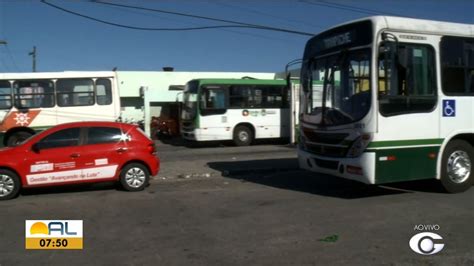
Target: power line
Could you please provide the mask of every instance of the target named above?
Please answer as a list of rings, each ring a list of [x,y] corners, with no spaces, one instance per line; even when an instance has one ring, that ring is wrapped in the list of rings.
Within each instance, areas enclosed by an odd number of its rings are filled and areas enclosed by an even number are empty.
[[[401,15],[389,12],[384,11],[372,10],[374,9],[361,8],[349,5],[341,4],[319,0],[312,0],[314,1],[306,0],[300,0],[300,2],[307,3],[307,4],[323,6],[338,9],[350,11],[355,12],[372,15],[378,15],[383,14],[397,16],[401,16]]]
[[[257,38],[280,41],[281,42],[285,42],[289,43],[288,39],[276,38],[254,33],[240,31],[228,29],[216,29],[218,30],[227,32],[235,34],[251,36]],[[143,16],[153,17],[154,18],[163,19],[163,18],[156,14],[150,14],[149,12],[132,10],[130,8],[116,7],[110,6],[109,8],[122,11]],[[169,19],[169,18],[166,20],[171,20],[177,22],[182,23],[184,22],[174,19]],[[184,24],[192,25],[196,25],[198,24],[192,23],[185,23]]]
[[[225,22],[237,24],[238,25],[226,25],[206,26],[198,27],[176,28],[152,28],[133,26],[115,23],[99,19],[89,16],[72,11],[50,3],[45,0],[41,0],[41,2],[54,8],[70,14],[98,22],[118,27],[137,30],[156,31],[185,31],[200,30],[209,29],[232,28],[248,28],[264,30],[268,30],[284,32],[289,33],[309,36],[313,36],[315,34],[309,33],[290,30],[257,25],[221,20],[221,22]],[[204,19],[213,20],[219,20],[211,18],[188,14],[167,11],[154,9],[150,9],[139,7],[116,4],[108,3],[97,1],[91,1],[94,3],[123,7],[135,9],[151,11],[164,13],[185,16]]]
[[[263,29],[267,30],[280,31],[284,32],[311,36],[315,34],[310,33],[291,30],[280,28],[265,26],[237,21],[227,20],[198,15],[169,11],[160,9],[156,9],[140,7],[129,5],[118,4],[100,1],[101,0],[91,0],[95,3],[113,6],[118,6],[128,8],[148,11],[161,13],[174,15],[194,18],[213,21],[228,23],[244,26],[251,28]]]
[[[290,24],[298,24],[308,26],[313,26],[323,28],[323,26],[319,25],[312,24],[305,21],[295,19],[285,18],[281,16],[271,14],[254,9],[246,7],[239,6],[231,4],[215,1],[210,0],[209,2],[215,5],[222,6],[233,9],[238,9],[244,12],[254,14],[261,15],[273,18],[274,19],[282,21],[290,22]]]
[[[245,26],[224,25],[212,26],[195,27],[181,28],[152,28],[133,26],[121,24],[110,22],[92,17],[75,12],[50,3],[45,0],[41,0],[41,2],[52,7],[67,13],[91,20],[102,23],[118,27],[137,30],[154,31],[179,31],[200,30],[205,29],[228,28],[241,28]],[[248,28],[248,26],[245,27]]]

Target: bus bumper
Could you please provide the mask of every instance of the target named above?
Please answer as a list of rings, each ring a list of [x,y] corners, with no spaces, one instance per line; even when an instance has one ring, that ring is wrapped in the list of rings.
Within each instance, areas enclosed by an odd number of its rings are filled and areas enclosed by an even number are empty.
[[[314,172],[327,174],[357,181],[369,184],[375,184],[375,167],[376,157],[374,152],[365,152],[360,156],[356,158],[337,158],[318,156],[299,149],[298,152],[298,159],[300,168]]]
[[[187,140],[196,141],[196,137],[194,131],[182,131],[181,134],[182,138]]]
[[[224,127],[220,128],[213,128],[209,129],[207,128],[201,129],[203,128],[197,128],[191,131],[182,131],[182,136],[184,139],[196,141],[213,141],[232,140],[232,132]]]

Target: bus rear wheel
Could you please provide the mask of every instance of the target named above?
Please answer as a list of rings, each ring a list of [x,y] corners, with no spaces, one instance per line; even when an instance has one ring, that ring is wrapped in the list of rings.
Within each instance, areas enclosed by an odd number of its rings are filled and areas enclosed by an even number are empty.
[[[246,126],[240,125],[242,126],[237,126],[234,131],[233,138],[233,140],[236,146],[247,146],[251,144],[254,138],[252,130]]]
[[[29,138],[32,134],[28,132],[24,131],[13,132],[8,138],[7,137],[6,144],[9,148],[10,147],[16,146],[23,142],[25,140]]]
[[[467,142],[463,140],[453,140],[448,144],[443,153],[441,171],[441,183],[448,193],[457,193],[465,191],[471,187],[473,183],[473,176],[474,148]]]

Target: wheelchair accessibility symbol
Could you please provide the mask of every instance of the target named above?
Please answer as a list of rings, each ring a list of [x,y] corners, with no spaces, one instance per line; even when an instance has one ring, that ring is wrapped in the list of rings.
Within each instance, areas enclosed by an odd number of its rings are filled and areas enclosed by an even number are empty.
[[[455,117],[456,115],[456,109],[455,100],[443,100],[443,117]]]

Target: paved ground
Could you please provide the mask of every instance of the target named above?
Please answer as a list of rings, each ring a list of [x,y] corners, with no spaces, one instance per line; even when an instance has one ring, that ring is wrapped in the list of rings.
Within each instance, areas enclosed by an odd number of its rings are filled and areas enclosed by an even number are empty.
[[[1,215],[0,241],[0,265],[242,265],[474,265],[474,228],[474,188],[465,193],[453,195],[442,193],[435,182],[413,182],[381,187],[370,186],[322,175],[315,175],[295,169],[295,154],[293,148],[283,145],[262,145],[251,147],[219,147],[191,148],[159,144],[163,171],[144,192],[132,193],[117,190],[111,185],[106,184],[89,187],[68,188],[28,191],[15,200],[0,202]],[[85,248],[81,251],[33,251],[24,249],[24,219],[84,219]],[[420,256],[409,249],[408,241],[415,234],[414,227],[420,224],[437,224],[446,247],[435,256]]]

